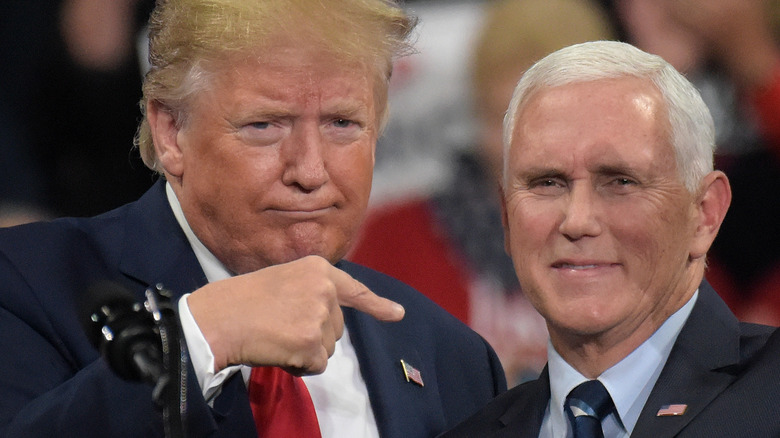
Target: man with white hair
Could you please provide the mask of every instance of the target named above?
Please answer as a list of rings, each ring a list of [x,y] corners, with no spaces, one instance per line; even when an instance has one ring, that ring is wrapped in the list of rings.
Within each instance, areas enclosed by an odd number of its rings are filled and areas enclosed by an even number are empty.
[[[510,390],[444,436],[597,437],[644,437],[779,436],[780,376],[780,335],[776,328],[739,323],[705,279],[706,255],[726,214],[732,196],[726,174],[713,169],[713,121],[696,88],[664,60],[619,42],[593,42],[563,48],[535,64],[517,84],[504,124],[504,159],[503,192],[505,243],[524,291],[546,320],[550,336],[548,364],[539,379]]]

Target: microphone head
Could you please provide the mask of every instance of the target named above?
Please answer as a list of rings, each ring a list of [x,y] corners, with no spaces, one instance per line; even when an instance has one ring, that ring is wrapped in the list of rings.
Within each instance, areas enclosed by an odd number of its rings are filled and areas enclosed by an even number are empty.
[[[153,362],[159,362],[162,354],[162,349],[160,335],[152,316],[140,303],[136,302],[131,292],[115,282],[102,281],[95,284],[87,290],[81,305],[82,316],[81,320],[86,334],[92,344],[108,362],[111,368],[121,377],[128,380],[141,380],[145,378],[145,371],[139,369],[137,361],[138,354],[142,354]]]
[[[79,317],[82,327],[90,342],[95,348],[100,349],[102,344],[105,340],[103,332],[103,328],[110,320],[114,320],[123,314],[137,310],[139,306],[130,291],[115,282],[105,280],[93,284],[82,297],[79,309],[80,313]]]

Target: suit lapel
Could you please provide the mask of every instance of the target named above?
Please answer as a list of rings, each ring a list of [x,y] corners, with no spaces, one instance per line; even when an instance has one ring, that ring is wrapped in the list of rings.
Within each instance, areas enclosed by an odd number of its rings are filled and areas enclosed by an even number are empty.
[[[680,333],[659,378],[644,407],[631,437],[675,436],[736,378],[729,370],[739,362],[739,325],[737,320],[711,287],[705,281],[701,284],[697,301],[686,323]],[[675,416],[657,416],[660,407],[670,404],[687,404],[687,409],[683,415]]]
[[[516,392],[504,414],[497,418],[504,427],[490,435],[484,436],[497,438],[504,437],[538,437],[550,397],[550,390],[548,370],[546,366],[538,379],[523,384],[511,392]]]
[[[414,343],[397,324],[382,323],[365,314],[350,308],[343,308],[346,325],[355,348],[361,372],[366,384],[379,431],[380,436],[384,438],[399,438],[430,435],[431,431],[443,429],[443,408],[439,399],[436,377],[432,362],[424,360]],[[420,371],[425,386],[406,380],[401,363],[402,359]]]
[[[165,193],[165,182],[160,180],[148,192],[130,207],[127,217],[127,233],[124,238],[119,268],[121,272],[138,282],[144,287],[160,283],[173,292],[175,298],[179,298],[182,294],[191,292],[207,283],[206,278],[196,258],[167,201]]]

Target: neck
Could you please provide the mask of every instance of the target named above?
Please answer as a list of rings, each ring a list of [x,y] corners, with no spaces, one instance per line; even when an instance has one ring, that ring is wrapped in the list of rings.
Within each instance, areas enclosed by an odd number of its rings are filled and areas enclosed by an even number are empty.
[[[670,296],[667,302],[658,304],[658,309],[635,322],[616,326],[596,333],[575,333],[568,330],[556,328],[548,325],[551,341],[556,350],[566,362],[586,377],[590,379],[594,379],[619,362],[638,348],[654,334],[669,318],[689,301],[697,289],[702,277],[697,281],[685,282],[679,292]]]
[[[648,329],[636,330],[627,337],[622,337],[618,340],[610,339],[606,336],[556,335],[551,331],[551,341],[556,350],[564,360],[588,379],[594,379],[598,377],[605,371],[622,360],[649,338],[658,327],[654,329]]]

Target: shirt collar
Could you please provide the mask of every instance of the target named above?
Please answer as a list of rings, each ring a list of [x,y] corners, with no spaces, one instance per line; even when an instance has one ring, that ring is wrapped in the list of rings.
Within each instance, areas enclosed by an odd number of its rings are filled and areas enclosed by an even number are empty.
[[[193,251],[209,282],[212,282],[229,278],[232,276],[231,272],[214,256],[196,236],[187,222],[180,204],[169,182],[166,182],[166,191],[167,199],[176,219],[184,233]]]
[[[668,318],[655,333],[630,354],[597,377],[610,393],[626,432],[630,435],[637,421],[642,409],[666,362],[676,339],[690,314],[698,296],[698,289],[689,301]],[[588,379],[566,362],[548,341],[548,366],[551,395],[549,411],[553,436],[565,436],[568,425],[563,409],[567,394],[575,387]]]

